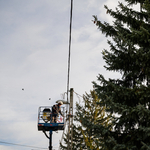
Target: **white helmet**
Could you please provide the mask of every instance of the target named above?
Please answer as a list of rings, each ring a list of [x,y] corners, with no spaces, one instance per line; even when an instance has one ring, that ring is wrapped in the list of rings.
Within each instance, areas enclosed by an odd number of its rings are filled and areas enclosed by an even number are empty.
[[[61,101],[59,101],[58,104],[63,105],[63,102]]]

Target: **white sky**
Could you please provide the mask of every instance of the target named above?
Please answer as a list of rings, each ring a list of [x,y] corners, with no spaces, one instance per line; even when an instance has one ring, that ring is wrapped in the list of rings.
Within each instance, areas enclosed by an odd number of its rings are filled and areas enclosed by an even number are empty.
[[[49,106],[54,104],[56,100],[60,99],[62,93],[66,92],[67,88],[67,70],[68,64],[69,30],[70,8],[70,0],[0,0],[0,103],[0,141],[8,142],[12,143],[42,147],[47,148],[49,143],[48,140],[43,133],[37,130],[37,124],[38,106]],[[72,42],[71,51],[70,88],[74,88],[75,92],[81,95],[88,93],[92,88],[92,81],[96,81],[99,73],[104,75],[107,78],[117,78],[118,74],[107,72],[104,68],[104,62],[101,53],[104,48],[109,48],[106,42],[107,40],[92,22],[93,18],[92,15],[97,15],[100,20],[103,21],[110,22],[111,18],[107,15],[103,5],[105,4],[114,9],[117,3],[111,0],[77,0],[73,2]],[[0,143],[0,149],[5,150],[30,150],[35,148],[13,146]],[[62,132],[57,133],[53,132],[53,147],[57,150]],[[74,96],[74,101],[78,101],[78,97]],[[50,97],[52,101],[48,101]]]

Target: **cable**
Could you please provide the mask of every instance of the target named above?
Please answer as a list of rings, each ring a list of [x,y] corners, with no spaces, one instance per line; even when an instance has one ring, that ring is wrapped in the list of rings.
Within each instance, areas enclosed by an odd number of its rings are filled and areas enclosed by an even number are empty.
[[[46,133],[44,130],[43,132],[48,139],[50,139],[50,138]]]
[[[79,94],[75,92],[74,93],[78,96],[79,96],[83,98],[84,97]]]
[[[26,147],[34,148],[39,149],[46,149],[48,148],[43,148],[34,146],[24,145],[12,143],[1,141],[0,142],[1,143],[2,143],[6,144],[19,146]]]

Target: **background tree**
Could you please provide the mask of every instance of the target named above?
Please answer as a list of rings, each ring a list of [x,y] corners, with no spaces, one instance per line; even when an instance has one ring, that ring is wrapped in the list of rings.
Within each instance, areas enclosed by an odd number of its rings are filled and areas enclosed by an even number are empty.
[[[102,129],[104,129],[103,126],[108,128],[111,129],[111,125],[110,114],[108,117],[105,112],[105,107],[101,107],[97,104],[100,103],[100,100],[97,95],[95,91],[91,91],[90,94],[86,94],[83,99],[84,101],[84,105],[82,106],[79,104],[77,104],[76,120],[80,122],[82,127],[80,129],[83,135],[84,141],[85,144],[88,150],[98,150],[102,149],[102,146],[104,142],[104,138],[101,135],[99,131]],[[104,130],[103,131],[104,133]]]
[[[94,22],[103,34],[112,38],[112,41],[108,40],[110,48],[109,50],[103,50],[102,54],[106,64],[105,68],[109,71],[116,71],[121,73],[121,79],[110,79],[106,80],[102,74],[98,76],[98,83],[94,82],[95,90],[101,100],[100,106],[105,106],[107,113],[112,113],[116,114],[113,122],[113,126],[114,126],[112,131],[105,127],[105,133],[103,133],[104,143],[105,149],[112,150],[146,150],[150,149],[150,84],[149,86],[150,80],[150,21],[150,0],[125,0],[126,4],[125,4],[119,2],[118,6],[115,11],[105,6],[107,13],[114,18],[113,26],[108,23],[99,21],[95,15],[94,18]],[[134,5],[138,5],[140,9],[139,10],[134,10]]]
[[[81,126],[73,124],[73,139],[72,146],[72,150],[86,150],[85,146],[86,145],[82,143],[84,143],[82,131],[81,133]],[[69,142],[71,146],[71,139],[68,140],[68,136],[68,133],[66,133],[63,140],[65,141],[62,143],[60,143],[60,149],[63,150],[67,150],[68,141],[70,141]]]
[[[74,119],[73,132],[73,143],[72,150],[100,150],[104,142],[102,141],[104,140],[100,135],[98,131],[102,129],[100,128],[104,129],[103,126],[111,127],[110,122],[109,115],[108,117],[105,113],[105,107],[101,107],[97,104],[101,101],[100,100],[94,91],[91,91],[90,94],[88,94],[84,95],[83,99],[83,103],[76,103],[76,111]],[[63,150],[67,150],[67,143],[68,141],[67,137],[68,132],[65,136],[64,140],[64,144],[65,145],[61,144],[61,149]],[[71,141],[70,139],[69,142]]]

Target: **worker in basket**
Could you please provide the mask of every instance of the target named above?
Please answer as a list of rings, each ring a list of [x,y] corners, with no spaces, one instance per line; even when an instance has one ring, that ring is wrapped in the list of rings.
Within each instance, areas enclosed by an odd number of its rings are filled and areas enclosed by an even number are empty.
[[[63,114],[62,114],[60,106],[64,104],[62,103],[64,102],[60,101],[57,103],[59,104],[53,105],[52,110],[52,123],[57,123],[57,118],[59,114],[60,113],[63,117]]]

